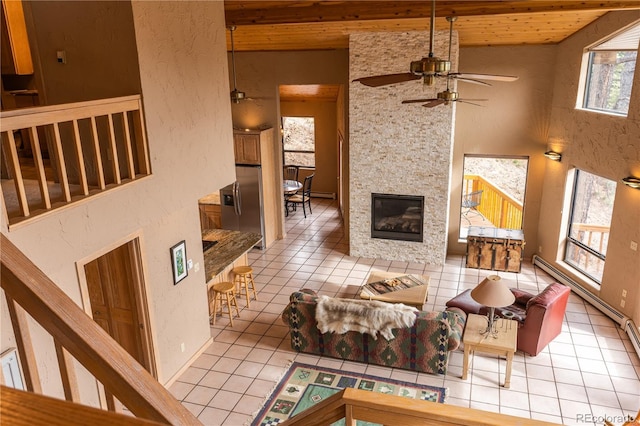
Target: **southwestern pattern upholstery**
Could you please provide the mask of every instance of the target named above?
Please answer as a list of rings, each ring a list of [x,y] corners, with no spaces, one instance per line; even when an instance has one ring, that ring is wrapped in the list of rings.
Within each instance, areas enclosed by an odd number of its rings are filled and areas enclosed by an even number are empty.
[[[461,310],[455,309],[439,312],[431,312],[419,311],[412,327],[393,329],[394,339],[389,341],[380,336],[375,340],[370,335],[352,331],[343,334],[321,333],[317,326],[315,314],[317,295],[313,290],[302,290],[291,295],[289,304],[282,313],[282,319],[290,328],[291,347],[296,351],[315,354],[348,360],[399,368],[434,374],[446,374],[450,351],[455,350],[460,344],[466,316]]]

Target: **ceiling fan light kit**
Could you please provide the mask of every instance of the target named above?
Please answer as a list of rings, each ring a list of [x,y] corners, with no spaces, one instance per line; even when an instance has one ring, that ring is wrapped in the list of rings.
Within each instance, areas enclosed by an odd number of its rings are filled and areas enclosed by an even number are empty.
[[[452,102],[463,102],[478,106],[482,106],[466,100],[460,99],[458,93],[449,89],[449,81],[455,79],[461,81],[488,86],[492,85],[481,80],[488,80],[510,82],[517,80],[517,76],[481,74],[468,74],[457,72],[451,72],[451,53],[453,30],[453,23],[458,19],[454,15],[446,18],[450,25],[449,30],[449,56],[447,61],[434,56],[433,49],[435,33],[435,0],[432,0],[430,28],[429,55],[420,60],[410,62],[409,73],[400,73],[357,78],[352,82],[359,82],[365,86],[376,87],[422,79],[425,86],[434,86],[437,78],[446,78],[446,90],[437,93],[437,98],[431,99],[418,99],[401,102],[404,104],[426,102],[423,106],[431,107],[443,104],[447,105]],[[469,99],[475,101],[484,101],[487,99]]]
[[[237,104],[244,100],[250,98],[247,98],[245,93],[237,89],[236,76],[235,56],[234,41],[233,34],[236,29],[236,26],[229,26],[231,42],[232,52],[231,50],[232,58],[232,71],[234,88],[230,93],[231,101]]]

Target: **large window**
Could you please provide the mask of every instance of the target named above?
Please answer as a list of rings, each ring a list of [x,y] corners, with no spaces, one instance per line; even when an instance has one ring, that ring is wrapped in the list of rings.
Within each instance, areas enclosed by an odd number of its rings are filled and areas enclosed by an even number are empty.
[[[315,168],[315,126],[313,117],[282,117],[284,165],[292,165]]]
[[[588,49],[588,59],[586,73],[586,82],[583,95],[583,108],[591,110],[616,114],[626,115],[628,111],[637,56],[638,45],[640,37],[640,22],[613,37]]]
[[[492,157],[472,155],[465,155],[460,218],[460,231],[459,238],[466,239],[469,227],[474,226],[522,230],[524,204],[528,164],[528,157]]]
[[[616,188],[616,182],[589,173],[581,170],[576,170],[572,197],[569,226],[564,261],[571,265],[597,282],[601,282],[603,269],[609,240],[609,232]]]

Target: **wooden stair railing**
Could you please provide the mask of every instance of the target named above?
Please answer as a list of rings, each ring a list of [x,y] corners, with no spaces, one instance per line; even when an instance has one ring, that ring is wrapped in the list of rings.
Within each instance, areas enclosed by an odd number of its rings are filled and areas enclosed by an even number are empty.
[[[25,383],[28,391],[40,393],[40,383],[35,362],[34,351],[30,343],[27,319],[27,313],[52,336],[57,345],[61,372],[66,371],[69,354],[79,362],[113,395],[137,417],[166,424],[179,425],[202,425],[199,421],[156,380],[124,349],[116,342],[18,249],[4,234],[0,234],[0,282],[8,303],[17,344],[25,376]],[[74,380],[68,377],[62,377],[66,398],[71,400],[78,390],[65,388],[75,386]]]
[[[468,408],[413,399],[350,388],[346,388],[340,392],[280,424],[280,426],[324,426],[344,418],[346,426],[355,426],[357,420],[386,425],[419,426],[500,426],[508,425],[515,426],[549,426],[557,424]]]
[[[101,426],[123,425],[132,426],[159,426],[164,424],[153,421],[129,416],[122,414],[110,412],[33,393],[18,390],[0,385],[0,411],[3,424],[15,426],[31,426],[35,425],[62,426],[82,425]]]

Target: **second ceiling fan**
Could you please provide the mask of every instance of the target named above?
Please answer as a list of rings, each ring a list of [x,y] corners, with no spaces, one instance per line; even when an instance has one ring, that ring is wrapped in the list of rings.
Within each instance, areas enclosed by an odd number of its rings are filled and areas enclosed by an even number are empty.
[[[451,72],[451,51],[453,24],[457,17],[446,17],[450,23],[449,38],[449,59],[440,59],[434,55],[433,50],[435,31],[435,0],[432,0],[430,27],[429,53],[427,57],[410,63],[410,71],[405,73],[389,74],[358,78],[353,80],[369,87],[378,87],[422,79],[425,86],[433,86],[437,78],[447,78],[447,90],[439,93],[436,99],[403,101],[403,103],[411,103],[425,101],[432,101],[437,103],[424,106],[435,106],[442,103],[448,104],[453,101],[459,101],[457,92],[449,91],[449,83],[452,79],[482,85],[491,86],[483,80],[509,82],[517,80],[518,76]]]

